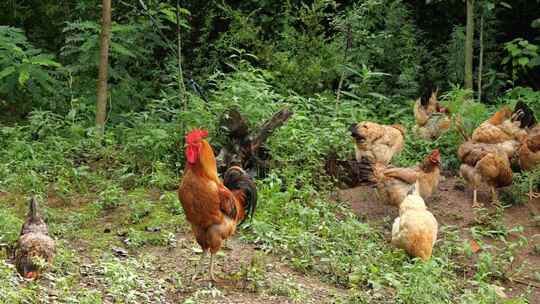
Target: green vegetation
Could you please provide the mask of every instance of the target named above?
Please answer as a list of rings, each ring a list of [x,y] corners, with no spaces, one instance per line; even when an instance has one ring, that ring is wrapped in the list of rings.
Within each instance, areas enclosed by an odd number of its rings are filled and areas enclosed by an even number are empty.
[[[515,265],[524,252],[538,258],[538,246],[521,225],[505,221],[506,210],[526,203],[530,177],[538,185],[540,170],[515,173],[514,184],[501,194],[503,206],[446,215],[451,219],[441,227],[433,258],[424,264],[389,245],[390,217],[363,219],[348,202],[336,198],[336,180],[326,174],[325,163],[332,153],[342,161],[352,157],[354,149],[348,130],[350,124],[361,120],[403,124],[408,130],[405,149],[393,160],[396,165],[413,166],[433,149],[440,148],[446,176],[456,175],[460,164],[456,152],[463,139],[455,128],[433,141],[412,138],[413,102],[430,82],[442,90],[441,102],[470,132],[503,105],[514,105],[519,99],[527,103],[540,118],[538,83],[538,12],[521,12],[518,1],[509,1],[511,8],[497,6],[485,13],[485,53],[482,101],[474,98],[479,93],[461,89],[464,78],[465,9],[445,2],[367,0],[352,4],[326,0],[303,1],[220,1],[182,1],[179,16],[186,95],[179,94],[176,45],[176,1],[152,0],[113,3],[109,70],[109,100],[106,128],[101,136],[95,126],[96,82],[99,64],[100,0],[77,1],[42,1],[29,9],[27,1],[0,3],[0,248],[0,303],[219,303],[235,298],[241,303],[271,302],[318,303],[533,303],[539,293],[516,280],[539,281],[540,272],[527,264]],[[184,167],[183,135],[193,127],[208,129],[210,142],[216,149],[224,145],[227,137],[218,125],[225,110],[237,107],[253,128],[285,106],[295,114],[267,140],[271,171],[257,181],[259,203],[253,221],[247,221],[218,257],[219,273],[228,283],[211,285],[190,280],[200,253],[175,192]],[[57,255],[52,268],[37,282],[24,281],[17,273],[10,259],[25,217],[28,196],[37,195],[51,234],[57,241]],[[508,29],[507,9],[532,21],[523,38]],[[471,226],[461,227],[458,221],[470,215],[474,220]],[[490,36],[500,32],[507,37],[502,42]],[[335,97],[342,77],[340,104]],[[501,297],[501,285],[507,288],[508,298]],[[201,84],[202,94],[192,88],[194,82]],[[472,250],[471,239],[483,249]]]

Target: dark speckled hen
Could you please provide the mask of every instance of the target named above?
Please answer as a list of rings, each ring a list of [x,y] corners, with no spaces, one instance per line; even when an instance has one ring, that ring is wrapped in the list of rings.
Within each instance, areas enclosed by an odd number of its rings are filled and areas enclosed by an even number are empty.
[[[36,279],[40,276],[44,266],[37,261],[40,260],[50,265],[52,263],[55,253],[55,243],[48,233],[48,228],[38,211],[37,200],[33,196],[29,203],[29,212],[26,220],[22,227],[15,254],[15,262],[17,269],[22,276],[28,279]]]

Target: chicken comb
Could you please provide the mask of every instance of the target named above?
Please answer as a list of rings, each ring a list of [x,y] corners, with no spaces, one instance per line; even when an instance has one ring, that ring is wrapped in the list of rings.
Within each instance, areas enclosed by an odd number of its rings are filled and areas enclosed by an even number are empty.
[[[185,138],[187,144],[192,144],[197,142],[203,138],[207,137],[209,133],[207,132],[209,131],[198,129],[193,129],[187,134]]]
[[[439,149],[434,149],[431,153],[429,157],[432,158],[440,158],[440,153]]]

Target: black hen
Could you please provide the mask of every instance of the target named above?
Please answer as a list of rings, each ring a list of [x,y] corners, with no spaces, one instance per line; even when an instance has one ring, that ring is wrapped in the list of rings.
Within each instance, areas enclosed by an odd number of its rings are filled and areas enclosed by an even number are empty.
[[[520,128],[529,128],[535,125],[536,124],[536,120],[534,114],[534,112],[529,108],[527,104],[520,100],[520,101],[517,102],[512,115],[512,120],[514,121],[519,120],[520,122]]]

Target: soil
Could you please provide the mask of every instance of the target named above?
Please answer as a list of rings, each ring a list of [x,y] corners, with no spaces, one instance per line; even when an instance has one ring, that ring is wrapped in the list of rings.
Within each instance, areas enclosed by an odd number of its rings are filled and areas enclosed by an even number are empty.
[[[540,199],[535,199],[526,203],[505,208],[502,220],[507,228],[521,226],[524,230],[518,233],[514,231],[508,235],[507,240],[514,241],[521,237],[528,239],[528,245],[518,252],[514,263],[507,273],[511,273],[519,267],[524,266],[523,271],[512,277],[512,281],[503,282],[506,294],[510,296],[522,293],[530,286],[533,290],[530,301],[534,303],[540,303],[540,282],[534,277],[534,273],[540,271],[540,254],[537,250],[540,246],[540,225],[537,218],[540,214]],[[426,204],[437,219],[441,228],[452,226],[457,227],[463,237],[472,240],[470,228],[489,221],[489,215],[482,219],[472,207],[472,190],[465,186],[461,179],[454,177],[447,177],[442,180],[436,193],[430,198],[426,200]],[[398,209],[380,202],[376,190],[368,186],[361,186],[350,189],[340,190],[336,193],[336,199],[349,203],[353,211],[362,219],[383,230],[390,240],[391,234],[391,225],[394,218],[398,216]],[[478,200],[489,214],[495,213],[496,207],[490,202],[491,196],[488,188],[481,188],[478,193]],[[501,243],[493,238],[483,238],[482,241],[488,244]],[[475,261],[469,261],[470,265],[463,266],[471,266]],[[471,276],[475,273],[467,273]]]
[[[186,286],[180,290],[174,291],[170,294],[170,303],[181,303],[198,291],[213,287],[217,288],[221,291],[220,295],[212,299],[205,299],[205,303],[263,303],[267,304],[282,303],[293,303],[292,299],[275,291],[269,293],[270,285],[292,282],[294,286],[306,297],[298,300],[299,303],[333,303],[333,295],[344,295],[347,291],[320,281],[316,278],[301,274],[289,267],[275,256],[267,255],[254,246],[233,238],[222,249],[223,254],[217,254],[215,262],[215,267],[217,282],[209,282],[208,277],[209,258],[207,257],[201,273],[193,282],[186,280]],[[194,275],[198,263],[202,255],[197,244],[193,240],[192,235],[186,234],[178,235],[177,242],[178,246],[172,250],[161,247],[157,247],[149,252],[152,256],[159,256],[158,267],[162,272],[159,276],[166,277],[179,272],[183,277],[190,278]],[[258,275],[256,280],[261,286],[254,286],[252,279],[242,271],[251,266]]]

